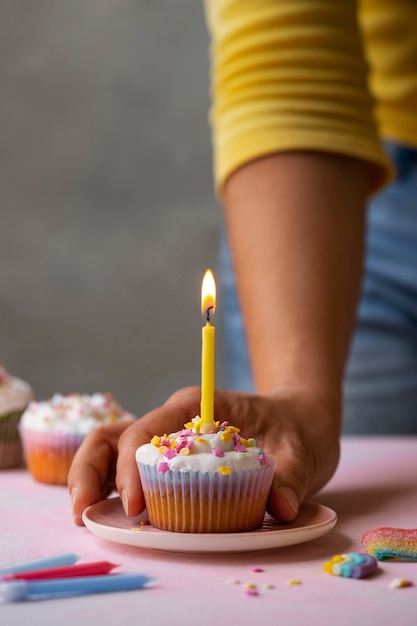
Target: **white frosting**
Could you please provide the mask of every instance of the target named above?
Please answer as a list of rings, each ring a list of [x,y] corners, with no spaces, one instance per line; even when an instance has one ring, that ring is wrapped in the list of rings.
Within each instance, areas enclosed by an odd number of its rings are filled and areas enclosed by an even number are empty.
[[[4,415],[16,411],[25,409],[30,402],[34,399],[34,392],[28,383],[18,378],[11,376],[0,366],[0,415]]]
[[[259,469],[261,468],[257,448],[249,448],[246,453],[231,451],[225,453],[223,457],[218,457],[214,455],[211,448],[203,453],[191,454],[187,456],[177,455],[168,461],[169,469],[175,472],[193,472],[193,471],[214,473],[219,471],[219,467],[227,467],[234,471],[241,471]],[[142,446],[136,451],[136,458],[137,462],[151,466],[156,466],[164,460],[156,447],[149,443]]]
[[[122,409],[119,404],[115,402],[111,394],[96,393],[92,395],[80,394],[72,394],[65,396],[58,394],[54,394],[51,399],[37,402],[31,402],[21,418],[21,426],[28,429],[46,432],[51,431],[64,434],[85,435],[93,429],[102,425],[122,420],[136,419],[133,415]]]
[[[165,471],[170,470],[174,472],[217,472],[222,468],[229,468],[232,472],[261,469],[265,458],[263,451],[256,447],[252,439],[251,445],[241,445],[239,436],[235,433],[228,441],[224,439],[224,429],[205,434],[194,433],[190,429],[173,433],[167,437],[174,445],[180,441],[188,444],[190,453],[186,455],[179,453],[175,454],[161,441],[163,447],[150,443],[143,445],[136,450],[136,463],[158,468],[161,472],[161,462],[164,466]]]

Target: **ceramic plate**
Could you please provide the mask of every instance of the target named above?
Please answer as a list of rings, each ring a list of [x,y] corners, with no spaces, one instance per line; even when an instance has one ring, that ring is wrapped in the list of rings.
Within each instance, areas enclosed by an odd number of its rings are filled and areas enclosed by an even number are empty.
[[[319,537],[327,533],[335,526],[337,519],[336,513],[328,507],[309,501],[303,503],[298,516],[294,522],[286,524],[280,523],[268,515],[265,516],[263,525],[259,530],[241,533],[206,533],[202,534],[169,532],[157,529],[146,523],[146,513],[136,517],[126,518],[119,498],[111,498],[99,502],[87,508],[83,514],[83,520],[87,528],[98,537],[122,544],[175,552],[220,552],[244,552],[271,549],[305,542]]]

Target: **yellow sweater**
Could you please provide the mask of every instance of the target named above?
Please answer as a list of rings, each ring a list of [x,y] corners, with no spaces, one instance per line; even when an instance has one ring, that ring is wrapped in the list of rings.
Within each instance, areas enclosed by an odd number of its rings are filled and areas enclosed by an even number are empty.
[[[372,190],[379,188],[390,179],[392,171],[381,145],[381,139],[389,139],[417,147],[417,2],[413,0],[331,0],[206,0],[207,20],[212,39],[212,122],[216,184],[220,191],[228,176],[237,168],[249,161],[271,153],[290,150],[315,150],[338,153],[363,159],[373,166]]]

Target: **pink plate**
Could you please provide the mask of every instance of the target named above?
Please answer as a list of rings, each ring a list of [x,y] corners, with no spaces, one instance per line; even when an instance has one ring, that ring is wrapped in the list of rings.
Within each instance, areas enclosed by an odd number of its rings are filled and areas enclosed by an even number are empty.
[[[281,523],[266,514],[263,525],[259,530],[241,533],[206,533],[202,534],[169,532],[157,529],[148,524],[140,524],[146,521],[146,512],[137,517],[126,518],[119,497],[101,501],[87,508],[82,515],[85,526],[96,536],[118,543],[140,547],[177,552],[210,552],[223,552],[236,553],[270,549],[298,544],[317,538],[329,532],[337,522],[337,514],[328,507],[309,501],[304,502],[296,520],[288,524]]]

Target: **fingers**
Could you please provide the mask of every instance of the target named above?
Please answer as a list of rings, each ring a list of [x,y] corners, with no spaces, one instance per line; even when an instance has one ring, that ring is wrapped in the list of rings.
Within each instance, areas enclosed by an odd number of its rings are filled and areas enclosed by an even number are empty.
[[[108,496],[114,487],[114,475],[117,453],[117,442],[122,432],[132,425],[132,421],[103,426],[94,430],[86,436],[81,446],[77,451],[71,466],[68,478],[68,486],[70,493],[74,520],[77,525],[82,525],[82,513],[86,507]]]
[[[189,388],[175,394],[161,407],[152,411],[143,417],[121,436],[119,441],[116,474],[116,483],[126,515],[135,516],[141,513],[145,506],[143,495],[140,482],[139,473],[135,458],[137,448],[144,444],[148,443],[155,434],[169,433],[177,431],[198,412],[199,392],[193,388]]]

